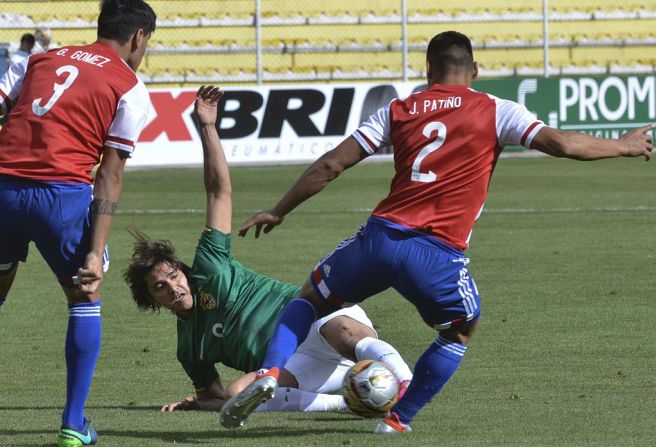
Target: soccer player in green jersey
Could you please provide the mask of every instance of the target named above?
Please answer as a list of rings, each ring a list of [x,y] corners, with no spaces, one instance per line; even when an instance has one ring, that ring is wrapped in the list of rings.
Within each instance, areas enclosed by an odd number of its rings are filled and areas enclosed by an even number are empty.
[[[299,288],[256,273],[242,266],[231,254],[232,190],[228,167],[216,128],[217,105],[223,93],[219,88],[209,86],[198,89],[194,110],[202,142],[204,159],[204,179],[207,197],[206,227],[200,238],[191,268],[180,260],[170,242],[150,240],[142,234],[137,234],[132,260],[123,275],[139,308],[146,310],[169,309],[178,317],[178,358],[194,385],[196,395],[164,406],[163,411],[199,409],[220,410],[224,402],[237,393],[253,380],[255,371],[262,361],[280,312],[298,294]],[[331,395],[339,390],[344,376],[356,360],[371,359],[383,361],[401,382],[401,388],[405,389],[412,376],[406,363],[392,346],[378,338],[371,322],[360,307],[355,306],[337,311],[315,322],[311,335],[286,364],[279,381],[282,392],[257,410],[297,410],[306,411],[345,410],[342,396]],[[223,386],[216,368],[217,363],[248,373],[227,388]],[[251,408],[260,402],[247,403]]]

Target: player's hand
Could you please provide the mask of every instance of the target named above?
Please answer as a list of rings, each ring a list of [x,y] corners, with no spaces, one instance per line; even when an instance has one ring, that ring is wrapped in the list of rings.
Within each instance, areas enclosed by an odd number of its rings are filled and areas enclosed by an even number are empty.
[[[275,227],[279,225],[283,222],[283,217],[280,216],[272,210],[265,211],[261,211],[254,215],[245,222],[239,230],[239,236],[245,237],[251,227],[255,226],[255,238],[258,238],[263,228],[265,233],[268,233]]]
[[[79,268],[77,274],[79,281],[79,289],[82,294],[86,295],[90,295],[98,292],[100,285],[103,282],[104,274],[102,267],[102,257],[97,256],[95,253],[89,253],[86,258],[84,266]]]
[[[620,139],[623,144],[625,150],[624,155],[630,157],[635,157],[644,156],[646,161],[650,159],[653,148],[652,130],[654,129],[654,125],[650,124],[625,133]]]
[[[197,92],[194,108],[194,112],[198,121],[198,125],[215,125],[217,118],[217,113],[218,103],[223,95],[223,91],[218,88],[218,87],[210,85],[211,86],[201,86]]]
[[[192,396],[188,396],[183,400],[178,402],[174,402],[163,406],[160,411],[162,412],[185,411],[220,411],[225,401],[223,399],[215,398],[199,398]]]
[[[170,403],[163,406],[160,411],[162,412],[183,411],[190,411],[199,410],[198,400],[193,396],[187,396],[184,400],[177,402]]]

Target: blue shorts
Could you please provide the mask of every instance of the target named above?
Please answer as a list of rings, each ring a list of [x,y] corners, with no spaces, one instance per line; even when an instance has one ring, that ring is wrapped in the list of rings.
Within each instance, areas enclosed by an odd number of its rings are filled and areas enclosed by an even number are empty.
[[[70,184],[38,182],[7,176],[0,176],[0,252],[0,265],[26,260],[29,242],[33,241],[47,263],[62,285],[73,286],[76,282],[77,269],[83,265],[90,248],[91,224],[89,210],[92,199],[92,186],[84,184]],[[107,250],[105,250],[104,265],[108,265],[109,260]]]
[[[480,296],[467,268],[469,261],[464,254],[429,236],[411,231],[383,219],[372,217],[354,236],[341,242],[332,253],[318,263],[311,275],[311,281],[318,296],[332,306],[344,306],[361,302],[368,297],[392,287],[415,306],[425,322],[438,330],[469,326],[480,317]]]

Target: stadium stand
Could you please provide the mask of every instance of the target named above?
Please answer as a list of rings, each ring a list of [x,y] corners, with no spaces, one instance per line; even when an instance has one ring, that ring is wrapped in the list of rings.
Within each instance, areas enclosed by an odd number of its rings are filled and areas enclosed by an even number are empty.
[[[331,1],[261,0],[262,67],[264,80],[276,81],[297,80],[381,79],[398,78],[402,72],[401,2],[368,0],[337,0]],[[256,40],[254,0],[150,0],[158,15],[158,27],[142,66],[142,75],[146,81],[157,83],[177,83],[194,80],[221,82],[249,82],[256,79]],[[482,76],[496,76],[540,73],[544,70],[542,8],[541,0],[479,0],[436,2],[432,0],[407,0],[409,60],[409,77],[423,77],[425,45],[435,33],[454,28],[472,37]],[[571,73],[655,72],[656,63],[656,2],[652,0],[577,0],[549,0],[549,30],[550,64],[553,73]],[[45,26],[52,30],[54,41],[62,45],[89,42],[95,38],[94,22],[97,11],[97,0],[24,1],[4,1],[0,18],[0,42],[14,42],[23,31]]]

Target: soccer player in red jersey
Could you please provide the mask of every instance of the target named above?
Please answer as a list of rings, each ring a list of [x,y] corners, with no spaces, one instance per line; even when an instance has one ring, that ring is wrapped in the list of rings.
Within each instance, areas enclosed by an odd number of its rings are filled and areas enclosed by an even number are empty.
[[[343,171],[385,146],[393,144],[395,173],[388,196],[377,206],[365,225],[316,266],[297,298],[289,303],[282,314],[263,362],[260,378],[236,397],[235,404],[269,394],[277,387],[276,378],[280,367],[303,339],[314,319],[337,307],[359,302],[390,287],[414,304],[423,320],[438,331],[437,337],[417,361],[412,381],[407,391],[375,429],[377,433],[409,432],[411,420],[444,385],[455,372],[465,352],[480,315],[480,297],[467,268],[469,261],[464,254],[472,228],[483,207],[492,173],[502,148],[507,145],[521,145],[558,157],[587,160],[625,156],[650,158],[652,149],[651,126],[642,127],[626,134],[618,140],[599,139],[585,134],[566,132],[547,127],[519,104],[473,90],[470,86],[477,73],[470,40],[461,33],[450,31],[436,35],[427,46],[427,89],[403,99],[396,99],[380,109],[339,145],[313,163],[275,206],[248,219],[239,231],[242,236],[255,225],[255,237],[274,228],[298,205],[320,191]]]
[[[105,0],[102,4],[98,20],[98,40],[91,45],[63,47],[32,55],[12,67],[0,80],[0,107],[9,120],[0,132],[0,280],[0,300],[5,298],[16,274],[18,261],[26,261],[29,241],[33,241],[60,283],[68,300],[69,316],[66,341],[67,391],[58,442],[60,446],[90,445],[96,442],[97,436],[85,417],[84,408],[100,348],[101,328],[99,288],[108,259],[105,249],[113,215],[121,194],[123,169],[147,120],[150,104],[148,91],[136,74],[156,24],[156,17],[151,7],[142,0]],[[94,181],[91,171],[100,162]]]

